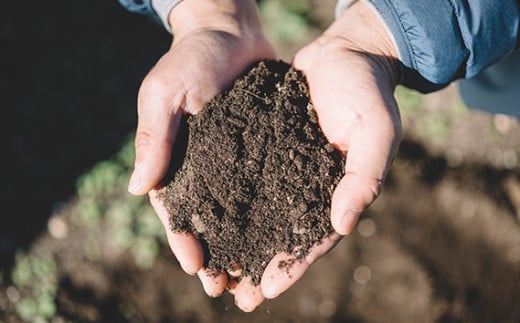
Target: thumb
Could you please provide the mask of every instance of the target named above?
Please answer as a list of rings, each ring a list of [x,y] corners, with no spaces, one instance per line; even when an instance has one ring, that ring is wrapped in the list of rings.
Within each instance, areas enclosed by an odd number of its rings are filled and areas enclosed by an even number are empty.
[[[357,173],[350,172],[345,174],[337,186],[332,198],[331,209],[331,220],[334,230],[343,235],[349,234],[354,228],[361,214],[377,197],[381,190],[382,181],[374,177],[366,177]]]
[[[352,134],[345,166],[345,174],[334,191],[331,203],[331,220],[334,230],[343,235],[350,233],[353,229],[360,215],[377,197],[381,191],[382,185],[398,148],[399,134],[391,123],[375,125],[367,125]]]
[[[141,195],[147,193],[157,185],[167,173],[171,157],[172,147],[174,141],[178,130],[182,115],[181,109],[172,108],[179,105],[171,104],[175,100],[171,100],[161,91],[156,91],[157,87],[150,88],[144,82],[139,94],[138,105],[138,124],[135,139],[135,145],[136,157],[133,172],[128,187],[128,191],[135,195]]]

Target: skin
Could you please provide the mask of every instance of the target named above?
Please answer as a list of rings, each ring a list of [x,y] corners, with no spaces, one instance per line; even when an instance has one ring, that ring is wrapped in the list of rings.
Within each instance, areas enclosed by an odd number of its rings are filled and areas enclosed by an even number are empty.
[[[293,61],[294,66],[304,72],[308,80],[311,97],[322,129],[329,141],[347,157],[344,176],[334,192],[331,203],[331,220],[335,232],[320,244],[313,247],[307,257],[292,266],[289,273],[278,268],[278,262],[290,256],[280,253],[269,262],[259,286],[253,286],[247,277],[238,282],[233,278],[237,273],[222,273],[215,277],[208,274],[203,266],[203,248],[191,233],[175,234],[169,230],[168,213],[156,197],[156,191],[167,170],[180,119],[183,113],[197,113],[215,95],[223,90],[252,63],[262,59],[275,59],[276,55],[262,33],[255,2],[251,0],[200,0],[183,2],[174,8],[169,17],[174,37],[171,48],[157,63],[142,83],[138,97],[138,124],[135,141],[136,155],[135,168],[129,184],[129,191],[134,195],[149,194],[151,203],[164,226],[171,249],[185,272],[198,276],[206,293],[212,297],[220,296],[227,288],[234,296],[236,305],[245,312],[251,312],[267,298],[275,298],[294,284],[314,262],[333,248],[342,237],[352,231],[359,216],[378,196],[399,144],[401,127],[398,109],[393,94],[397,80],[397,54],[390,36],[376,14],[363,2],[356,3],[327,29],[322,36],[298,52]]]
[[[290,276],[280,271],[276,265],[288,255],[278,255],[270,263],[262,276],[261,287],[266,298],[274,298],[292,286],[314,262],[335,246],[342,236],[349,234],[353,229],[360,215],[379,195],[392,161],[396,154],[400,140],[401,126],[398,108],[393,95],[397,81],[397,53],[390,36],[374,11],[363,2],[357,2],[328,28],[323,35],[297,53],[293,61],[293,65],[304,72],[308,80],[311,98],[318,116],[319,123],[327,139],[346,156],[345,175],[335,189],[331,203],[331,221],[335,232],[321,243],[313,248],[305,259],[291,267]]]

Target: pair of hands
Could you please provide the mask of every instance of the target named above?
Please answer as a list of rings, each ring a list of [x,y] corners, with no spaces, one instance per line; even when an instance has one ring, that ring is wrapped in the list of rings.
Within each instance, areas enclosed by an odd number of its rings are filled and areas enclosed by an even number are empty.
[[[170,246],[184,271],[192,275],[197,274],[207,294],[212,297],[219,296],[227,289],[234,295],[237,306],[247,312],[252,311],[267,298],[274,298],[293,285],[317,259],[334,247],[341,237],[352,231],[361,212],[371,204],[378,195],[400,141],[400,117],[393,94],[397,80],[396,51],[384,26],[372,9],[362,2],[356,3],[324,32],[322,36],[298,52],[291,63],[306,75],[312,100],[323,132],[330,142],[347,156],[344,176],[336,188],[331,201],[331,220],[335,232],[311,250],[306,258],[292,266],[289,275],[278,267],[278,262],[290,256],[283,254],[276,255],[266,268],[259,286],[253,286],[247,277],[236,283],[227,272],[214,277],[203,269],[203,250],[200,243],[190,233],[174,235],[169,228],[169,215],[156,196],[155,189],[167,171],[181,115],[198,113],[210,99],[224,89],[251,64],[263,59],[276,59],[276,54],[262,33],[254,0],[203,0],[182,2],[171,11],[170,20],[174,38],[171,48],[158,62],[142,83],[138,98],[138,126],[135,140],[136,150],[135,168],[129,186],[129,191],[137,195],[149,193],[152,205],[164,225]]]

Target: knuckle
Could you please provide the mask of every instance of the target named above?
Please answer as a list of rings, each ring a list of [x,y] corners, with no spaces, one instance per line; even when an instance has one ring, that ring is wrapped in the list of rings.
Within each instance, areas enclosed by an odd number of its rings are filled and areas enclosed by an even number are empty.
[[[356,110],[352,109],[347,109],[349,110],[345,111],[343,122],[345,128],[350,130],[353,131],[360,128],[364,127],[365,123],[365,116],[360,112]]]
[[[368,181],[367,186],[370,196],[370,202],[374,201],[380,194],[382,190],[383,181],[379,179],[373,178]]]
[[[146,76],[141,85],[140,89],[140,93],[146,94],[147,93],[159,93],[163,91],[168,88],[168,81],[158,75],[157,75],[152,72],[147,76]]]
[[[364,207],[369,206],[381,193],[384,180],[380,178],[369,176],[365,176],[355,172],[350,171],[345,174],[354,178],[354,186],[359,188],[358,203]]]
[[[135,145],[136,149],[142,148],[143,147],[150,146],[150,144],[153,140],[154,135],[150,131],[144,130],[138,130],[135,137]]]
[[[171,147],[173,144],[173,139],[169,136],[159,136],[156,131],[150,130],[138,130],[135,137],[135,146],[136,150],[141,150],[145,149],[149,147],[163,147],[161,148]]]

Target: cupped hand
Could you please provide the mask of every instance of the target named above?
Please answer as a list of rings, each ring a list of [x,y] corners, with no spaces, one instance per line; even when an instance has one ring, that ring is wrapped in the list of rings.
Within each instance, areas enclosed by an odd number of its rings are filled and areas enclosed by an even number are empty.
[[[135,166],[129,185],[129,191],[133,194],[138,195],[149,193],[151,203],[165,228],[170,246],[181,266],[189,274],[198,274],[206,292],[211,296],[217,296],[223,292],[227,285],[227,276],[223,274],[216,276],[207,274],[203,266],[203,250],[200,244],[191,233],[175,234],[171,232],[168,213],[156,196],[156,189],[167,172],[172,154],[177,153],[171,148],[176,136],[182,115],[186,113],[193,114],[199,112],[211,98],[226,88],[251,64],[262,59],[275,59],[275,53],[262,34],[254,0],[201,0],[182,2],[171,11],[170,23],[174,37],[171,48],[156,64],[143,81],[138,96],[138,123],[135,140],[136,155]]]
[[[322,130],[329,142],[346,156],[345,174],[336,188],[331,201],[331,219],[333,227],[339,234],[345,235],[351,232],[359,216],[379,195],[384,181],[399,145],[401,133],[401,125],[399,111],[393,94],[397,83],[397,61],[394,47],[389,35],[377,16],[367,4],[359,2],[346,13],[359,16],[360,21],[354,26],[343,20],[349,20],[348,14],[337,21],[322,37],[299,52],[294,59],[294,66],[306,75],[313,104]]]
[[[399,145],[401,128],[399,112],[393,94],[397,80],[396,52],[390,36],[372,8],[363,2],[359,2],[354,5],[315,41],[298,52],[293,61],[294,66],[305,73],[308,82],[311,98],[322,130],[329,141],[346,156],[345,174],[335,189],[331,203],[331,220],[334,231],[331,235],[312,248],[307,256],[293,264],[289,271],[278,268],[279,261],[295,257],[285,254],[279,254],[270,261],[261,279],[260,289],[266,298],[275,298],[294,284],[317,259],[333,248],[342,237],[352,231],[360,215],[377,197]],[[249,293],[242,291],[244,296],[234,294],[238,304],[245,302]],[[259,304],[246,303],[251,309]],[[256,289],[251,286],[248,290]]]
[[[399,144],[400,136],[400,118],[393,94],[397,78],[396,51],[386,30],[376,14],[363,2],[356,3],[318,39],[300,51],[294,59],[294,66],[303,71],[307,78],[311,96],[322,130],[330,142],[347,157],[344,175],[332,196],[331,217],[334,232],[310,250],[307,256],[292,265],[288,272],[278,268],[278,263],[293,256],[280,253],[269,262],[259,286],[253,286],[247,277],[237,283],[224,273],[217,276],[208,274],[203,267],[203,249],[192,234],[173,234],[169,229],[169,215],[155,195],[154,189],[166,173],[172,153],[171,149],[182,113],[197,113],[208,100],[228,86],[250,64],[261,59],[276,57],[261,32],[253,0],[230,0],[218,3],[212,0],[205,0],[207,6],[188,1],[182,3],[172,11],[171,22],[175,38],[171,48],[161,59],[143,82],[138,99],[139,121],[136,137],[136,164],[128,190],[136,195],[150,192],[151,202],[165,227],[170,246],[184,270],[191,274],[197,273],[207,294],[211,296],[218,296],[228,287],[239,307],[245,311],[252,311],[267,298],[274,298],[293,285],[316,260],[333,248],[341,238],[352,230],[359,216],[377,197]],[[212,10],[216,11],[224,9],[224,14],[209,14]]]

